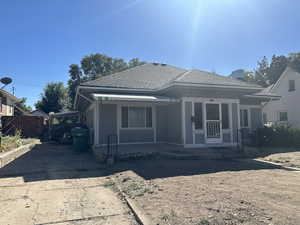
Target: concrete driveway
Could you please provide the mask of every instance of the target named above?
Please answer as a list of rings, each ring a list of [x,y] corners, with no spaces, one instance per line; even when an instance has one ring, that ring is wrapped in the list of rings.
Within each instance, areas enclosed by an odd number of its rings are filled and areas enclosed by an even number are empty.
[[[0,170],[0,210],[1,214],[0,221],[0,225],[30,225],[34,224],[45,225],[68,225],[73,224],[80,225],[132,225],[136,223],[127,206],[118,198],[117,194],[107,187],[108,181],[101,166],[93,157],[90,153],[75,154],[69,146],[65,146],[50,144],[41,144],[29,152],[17,159]]]

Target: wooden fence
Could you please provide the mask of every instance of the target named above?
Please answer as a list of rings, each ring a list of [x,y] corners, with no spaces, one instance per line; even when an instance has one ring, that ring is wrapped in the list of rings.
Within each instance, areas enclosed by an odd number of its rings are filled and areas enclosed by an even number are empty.
[[[41,137],[46,131],[47,127],[46,125],[43,117],[33,116],[21,115],[23,116],[3,116],[1,117],[2,129],[2,134],[5,135],[14,135],[18,129],[19,131],[20,129],[22,137]]]

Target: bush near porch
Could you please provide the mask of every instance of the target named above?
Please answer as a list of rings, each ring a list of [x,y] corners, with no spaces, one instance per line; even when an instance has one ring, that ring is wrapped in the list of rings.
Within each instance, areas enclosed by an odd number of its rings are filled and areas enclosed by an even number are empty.
[[[288,127],[289,126],[274,126],[272,127],[267,127],[258,129],[256,137],[257,137],[257,143],[259,147],[300,147],[300,129]]]

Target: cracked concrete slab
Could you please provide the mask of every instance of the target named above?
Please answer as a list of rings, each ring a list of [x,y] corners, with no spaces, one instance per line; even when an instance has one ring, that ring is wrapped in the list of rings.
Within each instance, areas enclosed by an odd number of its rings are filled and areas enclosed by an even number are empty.
[[[136,222],[126,204],[119,198],[115,192],[105,186],[106,178],[103,176],[98,164],[88,153],[74,155],[73,151],[67,147],[63,146],[45,144],[38,147],[36,152],[26,153],[32,155],[14,161],[13,164],[6,168],[0,169],[0,209],[1,213],[0,222],[1,225],[30,225],[34,224],[39,225],[104,225],[134,225]],[[70,158],[80,162],[83,160],[90,160],[90,166],[84,167],[89,163],[83,163],[79,166],[69,161]],[[30,164],[29,168],[30,174],[26,169],[26,163]],[[58,159],[59,163],[57,167],[54,159]],[[43,166],[39,161],[48,162]],[[35,163],[40,168],[33,168]],[[64,154],[60,153],[64,150]],[[63,168],[60,164],[64,164]],[[14,171],[18,172],[14,175]],[[20,170],[24,175],[20,174]]]

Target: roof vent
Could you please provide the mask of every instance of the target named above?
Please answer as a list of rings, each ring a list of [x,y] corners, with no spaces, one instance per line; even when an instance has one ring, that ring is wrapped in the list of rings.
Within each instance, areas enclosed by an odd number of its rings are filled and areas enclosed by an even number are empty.
[[[158,65],[160,64],[158,63],[153,63],[153,65],[157,66]]]

